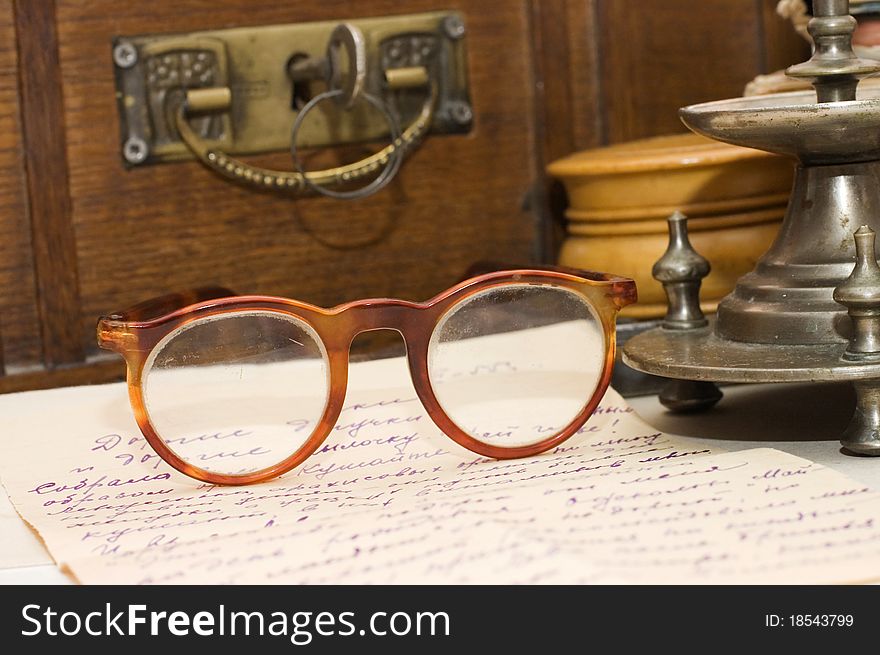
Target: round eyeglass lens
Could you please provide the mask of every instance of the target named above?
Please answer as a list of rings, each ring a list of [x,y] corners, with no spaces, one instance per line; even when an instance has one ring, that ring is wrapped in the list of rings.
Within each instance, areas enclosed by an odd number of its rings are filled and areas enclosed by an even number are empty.
[[[488,445],[511,448],[532,445],[550,438],[570,425],[586,407],[601,381],[606,355],[606,344],[601,322],[593,308],[581,295],[561,287],[546,285],[513,284],[490,288],[467,298],[447,312],[435,328],[429,347],[429,378],[436,397],[446,415],[468,435]]]
[[[309,438],[325,410],[329,393],[329,367],[325,348],[312,327],[296,317],[271,311],[248,311],[203,318],[184,325],[168,335],[154,348],[145,366],[142,386],[147,414],[158,435],[175,454],[187,463],[213,473],[228,475],[244,475],[275,465],[297,452]]]

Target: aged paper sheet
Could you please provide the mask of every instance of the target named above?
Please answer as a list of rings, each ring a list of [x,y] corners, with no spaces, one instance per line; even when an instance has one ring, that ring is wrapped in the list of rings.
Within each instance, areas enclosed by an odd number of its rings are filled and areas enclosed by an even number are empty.
[[[6,495],[0,492],[0,534],[2,534],[2,546],[0,546],[0,570],[19,567],[51,564],[43,548],[35,548],[34,540],[31,530],[19,517]]]
[[[459,447],[433,426],[414,394],[401,359],[353,364],[346,407],[331,437],[306,464],[278,480],[256,486],[224,488],[200,484],[172,470],[154,454],[132,421],[124,384],[16,394],[0,398],[0,477],[20,515],[40,534],[56,561],[86,583],[628,583],[807,583],[867,581],[880,578],[880,494],[817,464],[767,448],[725,454],[654,430],[640,421],[612,390],[582,432],[554,452],[523,460],[489,461]],[[218,435],[218,448],[229,442],[228,435]]]

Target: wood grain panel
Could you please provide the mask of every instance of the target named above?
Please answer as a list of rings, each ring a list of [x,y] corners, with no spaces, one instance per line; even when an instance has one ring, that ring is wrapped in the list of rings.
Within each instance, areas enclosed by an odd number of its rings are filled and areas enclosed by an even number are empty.
[[[532,0],[533,42],[536,93],[535,97],[536,111],[539,122],[536,135],[545,163],[575,151],[601,145],[604,116],[599,83],[599,63],[601,55],[598,48],[596,14],[597,0]]]
[[[430,137],[403,166],[399,180],[377,196],[356,203],[319,199],[291,200],[253,192],[227,183],[193,162],[124,171],[120,161],[110,44],[113,35],[147,33],[400,14],[400,3],[383,0],[273,3],[238,0],[159,0],[149,3],[59,0],[58,17],[73,214],[79,262],[83,340],[91,341],[95,316],[158,293],[209,283],[231,287],[238,291],[290,295],[323,305],[375,294],[424,299],[443,289],[476,258],[532,259],[537,231],[532,214],[521,206],[531,181],[533,163],[530,53],[527,47],[528,17],[524,3],[499,1],[490,3],[446,2],[442,7],[461,10],[466,15],[471,90],[475,113],[475,129],[467,136]],[[434,0],[407,0],[406,13],[438,9]],[[288,153],[257,158],[260,162],[290,169]]]
[[[31,234],[26,198],[23,153],[20,128],[16,39],[12,0],[1,0],[0,5],[0,362],[4,361],[9,372],[13,372],[27,365],[35,365],[41,362],[40,330],[36,306],[36,295],[31,254]]]
[[[535,140],[538,151],[538,179],[533,206],[542,218],[542,244],[546,261],[553,261],[564,236],[563,212],[565,207],[565,194],[561,184],[546,177],[544,170],[548,163],[574,151],[599,145],[602,135],[603,112],[599,102],[598,71],[598,51],[595,32],[595,0],[531,0],[532,37],[534,57],[536,132]]]
[[[567,0],[565,18],[568,40],[571,45],[570,72],[570,82],[572,98],[572,134],[575,151],[598,146],[601,142],[605,117],[602,93],[599,75],[599,66],[601,55],[599,48],[597,13],[598,0]]]
[[[645,0],[634,3],[615,0],[598,0],[600,50],[602,54],[601,79],[606,116],[604,141],[611,143],[660,134],[680,132],[684,129],[677,116],[677,108],[689,104],[741,95],[744,85],[763,69],[763,45],[759,40],[761,18],[755,0]]]
[[[18,38],[20,82],[22,102],[22,136],[25,149],[28,196],[32,229],[32,245],[38,296],[38,303],[45,365],[50,368],[84,361],[84,349],[76,321],[71,319],[80,313],[77,276],[77,261],[70,218],[70,203],[68,195],[66,152],[64,140],[63,111],[54,6],[54,0],[33,1],[16,2],[15,13]]]
[[[756,0],[761,17],[761,38],[763,54],[763,59],[761,73],[769,73],[786,68],[791,65],[805,60],[811,56],[810,45],[794,30],[790,21],[779,16],[776,12],[777,0]]]

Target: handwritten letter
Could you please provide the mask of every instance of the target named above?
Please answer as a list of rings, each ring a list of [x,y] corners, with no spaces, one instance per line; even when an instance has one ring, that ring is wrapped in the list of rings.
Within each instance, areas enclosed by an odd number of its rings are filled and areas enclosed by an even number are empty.
[[[6,427],[0,446],[0,477],[20,515],[39,532],[56,561],[81,581],[93,583],[500,583],[673,582],[677,583],[848,582],[880,578],[880,495],[847,478],[813,463],[768,448],[725,454],[649,428],[611,390],[581,433],[552,452],[528,459],[499,461],[479,457],[459,447],[434,427],[416,398],[400,359],[353,364],[346,407],[330,438],[304,465],[276,481],[249,487],[206,486],[170,470],[144,441],[130,416],[124,384],[36,392],[0,397],[0,411]],[[233,432],[204,437],[221,448],[237,439]]]

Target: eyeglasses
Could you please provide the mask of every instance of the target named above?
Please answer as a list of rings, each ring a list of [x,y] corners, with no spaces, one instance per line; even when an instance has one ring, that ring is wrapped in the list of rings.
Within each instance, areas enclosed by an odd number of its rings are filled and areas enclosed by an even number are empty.
[[[173,468],[206,483],[234,485],[260,482],[287,473],[319,448],[332,430],[342,410],[346,392],[350,347],[357,334],[387,328],[403,335],[409,368],[416,393],[436,426],[463,447],[484,456],[501,459],[529,456],[551,449],[575,434],[589,418],[609,385],[615,351],[615,318],[621,308],[637,300],[634,281],[605,274],[549,267],[500,271],[471,277],[423,304],[391,299],[362,300],[327,309],[284,298],[263,296],[233,296],[226,290],[213,288],[161,297],[98,320],[98,346],[120,353],[126,360],[130,401],[139,427],[152,448]]]

